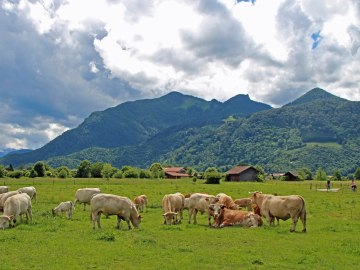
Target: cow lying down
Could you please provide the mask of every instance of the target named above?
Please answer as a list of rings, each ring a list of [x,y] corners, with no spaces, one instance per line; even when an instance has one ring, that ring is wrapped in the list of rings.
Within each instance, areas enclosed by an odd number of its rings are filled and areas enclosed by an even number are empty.
[[[222,228],[226,226],[236,226],[251,227],[249,228],[255,227],[262,226],[263,222],[260,216],[254,213],[240,210],[235,210],[226,208],[226,206],[222,204],[211,204],[209,207],[213,214],[215,222],[214,221],[213,227],[217,227]]]

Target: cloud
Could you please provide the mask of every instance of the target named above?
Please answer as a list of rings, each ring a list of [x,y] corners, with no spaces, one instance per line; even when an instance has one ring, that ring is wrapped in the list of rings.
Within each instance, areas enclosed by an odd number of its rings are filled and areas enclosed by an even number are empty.
[[[249,0],[151,1],[129,0],[103,0],[11,1],[3,0],[0,9],[0,86],[0,106],[5,109],[0,113],[1,149],[8,145],[29,148],[39,147],[66,129],[75,127],[93,111],[105,109],[128,100],[156,97],[174,90],[208,99],[225,100],[239,93],[249,94],[251,98],[276,106],[286,104],[317,85],[342,97],[359,100],[358,83],[360,74],[358,66],[360,41],[360,5],[358,1],[336,1],[282,0],[273,2]],[[12,127],[17,133],[8,132]]]

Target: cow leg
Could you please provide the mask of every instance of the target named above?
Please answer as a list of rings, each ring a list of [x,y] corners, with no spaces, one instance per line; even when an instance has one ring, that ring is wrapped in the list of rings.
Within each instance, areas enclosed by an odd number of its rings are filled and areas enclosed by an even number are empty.
[[[83,211],[85,211],[86,203],[83,203],[84,205]]]
[[[189,219],[188,223],[191,224],[191,218],[193,214],[194,209],[189,209],[189,215],[188,213]]]
[[[119,229],[120,229],[120,224],[121,226],[120,222],[121,224],[121,216],[117,216],[117,224],[116,228]]]
[[[302,211],[300,217],[303,225],[303,229],[302,232],[306,232],[306,211]]]
[[[298,217],[292,217],[292,225],[290,231],[291,232],[295,232],[296,225],[298,220]]]
[[[125,221],[127,222],[128,228],[130,231],[132,228],[130,224],[130,219],[127,218]]]
[[[193,224],[197,224],[197,218],[196,220],[198,210],[196,209],[194,209],[194,220]]]

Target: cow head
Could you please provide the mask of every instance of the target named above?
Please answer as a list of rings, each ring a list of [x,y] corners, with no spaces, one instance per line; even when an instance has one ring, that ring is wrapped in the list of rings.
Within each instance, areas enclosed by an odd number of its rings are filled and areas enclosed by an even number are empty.
[[[174,212],[168,212],[163,214],[164,220],[164,224],[168,225],[175,224],[176,224],[176,217],[178,213]]]
[[[212,204],[209,206],[209,210],[213,213],[212,214],[214,217],[214,219],[218,218],[221,214],[223,208],[224,210],[225,206],[226,205],[220,204]]]
[[[0,229],[5,229],[9,227],[10,222],[13,217],[12,215],[11,217],[7,216],[4,215],[0,217]]]

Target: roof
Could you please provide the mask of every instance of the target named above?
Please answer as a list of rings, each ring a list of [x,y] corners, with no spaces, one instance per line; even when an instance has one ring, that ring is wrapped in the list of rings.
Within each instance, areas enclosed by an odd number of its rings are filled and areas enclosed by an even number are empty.
[[[191,175],[184,173],[169,172],[165,172],[165,174],[170,176],[177,177],[188,177]]]
[[[164,168],[164,171],[167,172],[173,172],[177,173],[185,169],[182,167],[170,167],[168,168]]]
[[[239,174],[247,170],[252,168],[253,169],[257,171],[258,171],[257,169],[252,166],[237,166],[235,167],[225,173],[228,174]]]

